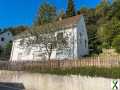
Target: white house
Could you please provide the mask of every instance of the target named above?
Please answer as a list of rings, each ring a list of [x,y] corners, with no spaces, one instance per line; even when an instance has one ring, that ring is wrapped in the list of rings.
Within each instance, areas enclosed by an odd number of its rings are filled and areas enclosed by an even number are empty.
[[[1,32],[0,33],[0,47],[3,47],[4,48],[6,44],[11,43],[12,43],[14,39],[14,35],[15,36],[23,32],[27,29],[29,28],[22,26],[17,26],[19,27],[12,28],[8,28],[5,30]]]
[[[84,19],[85,18],[81,15],[76,16],[65,19],[61,20],[58,22],[62,22],[62,26],[64,29],[64,30],[60,30],[55,33],[55,34],[59,34],[63,32],[64,31],[65,31],[66,34],[69,35],[69,39],[68,40],[70,47],[63,50],[58,50],[56,49],[52,52],[51,59],[56,59],[60,60],[68,58],[69,59],[79,59],[81,57],[89,54],[88,43],[88,38],[87,34],[86,25]],[[11,56],[10,60],[13,61],[18,61],[33,60],[31,61],[40,60],[45,60],[47,57],[42,49],[40,52],[39,49],[36,47],[20,48],[19,44],[21,39],[19,36],[15,36],[18,38],[14,39],[13,44],[12,50],[11,52]]]
[[[12,43],[13,39],[13,37],[12,33],[8,30],[6,31],[5,31],[1,33],[0,34],[0,47],[4,47],[6,44],[11,43]]]

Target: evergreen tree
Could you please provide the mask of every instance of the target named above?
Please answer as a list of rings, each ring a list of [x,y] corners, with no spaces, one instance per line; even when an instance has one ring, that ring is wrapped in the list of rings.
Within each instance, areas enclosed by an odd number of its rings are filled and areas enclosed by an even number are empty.
[[[50,23],[52,21],[56,19],[57,18],[55,18],[57,14],[56,15],[56,10],[55,6],[52,5],[48,3],[44,3],[40,6],[37,17],[35,24],[36,25],[41,25],[46,23]]]
[[[76,14],[75,8],[73,0],[68,0],[68,6],[66,12],[66,16],[69,17],[77,15]]]

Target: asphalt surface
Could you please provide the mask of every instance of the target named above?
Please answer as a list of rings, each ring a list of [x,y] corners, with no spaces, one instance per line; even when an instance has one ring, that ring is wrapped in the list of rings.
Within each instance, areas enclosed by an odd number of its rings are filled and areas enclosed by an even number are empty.
[[[22,86],[21,88],[16,86],[16,84],[10,84],[6,83],[8,84],[3,83],[1,84],[0,82],[0,90],[24,90]]]

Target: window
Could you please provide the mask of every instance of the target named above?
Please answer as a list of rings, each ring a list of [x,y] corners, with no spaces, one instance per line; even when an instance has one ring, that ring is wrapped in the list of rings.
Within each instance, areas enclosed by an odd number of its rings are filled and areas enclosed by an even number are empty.
[[[10,40],[9,43],[12,43],[12,40]]]
[[[4,41],[4,38],[2,36],[1,41]]]
[[[8,37],[10,34],[11,33],[8,33]]]
[[[63,32],[61,32],[57,34],[57,40],[58,40],[62,38],[63,38]]]

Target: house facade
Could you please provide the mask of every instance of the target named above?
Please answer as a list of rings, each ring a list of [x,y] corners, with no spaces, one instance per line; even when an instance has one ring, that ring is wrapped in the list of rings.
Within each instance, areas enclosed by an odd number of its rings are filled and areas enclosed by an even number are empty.
[[[0,34],[0,47],[3,47],[9,43],[12,43],[13,39],[13,37],[12,33],[8,30],[3,32]]]
[[[62,29],[56,32],[55,31],[55,35],[62,34],[67,35],[69,36],[67,41],[69,46],[69,47],[62,50],[54,49],[54,50],[51,55],[51,59],[55,59],[59,60],[66,59],[72,59],[72,60],[81,58],[81,57],[89,54],[88,43],[88,39],[86,27],[84,19],[85,18],[81,15],[76,16],[65,19],[59,21],[62,22],[62,26],[64,29],[63,31]],[[31,46],[27,48],[22,48],[19,43],[20,43],[21,38],[18,38],[14,39],[12,48],[10,60],[13,61],[24,61],[31,60],[29,61],[43,60],[47,60],[48,58],[45,54],[44,48],[43,47],[41,51],[40,52],[39,47],[37,47]]]

